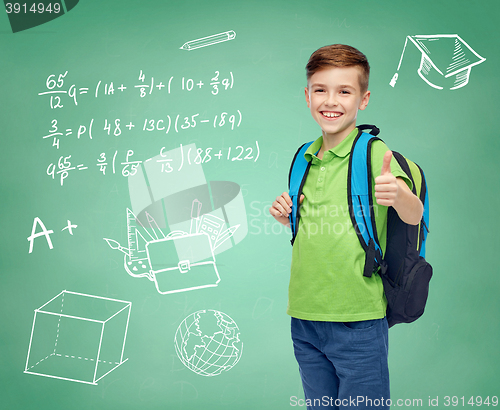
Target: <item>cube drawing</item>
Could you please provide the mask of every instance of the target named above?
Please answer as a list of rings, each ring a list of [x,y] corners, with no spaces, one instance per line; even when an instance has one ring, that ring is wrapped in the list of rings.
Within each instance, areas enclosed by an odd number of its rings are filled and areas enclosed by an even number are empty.
[[[96,385],[98,381],[125,362],[124,353],[131,307],[131,302],[72,292],[64,290],[35,311],[25,370],[25,373]]]

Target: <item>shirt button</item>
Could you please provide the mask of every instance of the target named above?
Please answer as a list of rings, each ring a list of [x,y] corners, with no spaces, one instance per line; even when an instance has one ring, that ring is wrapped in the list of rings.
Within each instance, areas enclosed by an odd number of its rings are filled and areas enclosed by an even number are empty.
[[[325,167],[321,167],[321,171],[325,171],[327,169]]]

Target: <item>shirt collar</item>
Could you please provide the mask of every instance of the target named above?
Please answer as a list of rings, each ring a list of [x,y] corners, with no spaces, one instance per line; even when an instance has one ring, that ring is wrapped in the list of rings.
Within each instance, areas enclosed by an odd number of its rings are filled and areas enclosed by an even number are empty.
[[[333,148],[327,151],[338,157],[346,157],[350,153],[354,140],[358,134],[358,130],[356,127],[343,141]],[[305,158],[309,163],[313,157],[316,157],[316,155],[320,149],[323,143],[323,139],[321,135],[316,141],[314,141],[311,145],[306,151],[304,155]]]

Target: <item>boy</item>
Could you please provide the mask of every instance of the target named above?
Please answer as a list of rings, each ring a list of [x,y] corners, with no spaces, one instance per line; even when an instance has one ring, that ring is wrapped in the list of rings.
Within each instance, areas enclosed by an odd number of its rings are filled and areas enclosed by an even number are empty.
[[[311,165],[300,200],[301,205],[298,232],[293,245],[288,307],[287,312],[292,317],[291,330],[295,355],[298,362],[308,409],[330,406],[337,408],[388,408],[390,404],[388,366],[388,325],[385,317],[386,303],[381,277],[377,273],[368,278],[363,275],[365,253],[354,230],[349,214],[347,195],[347,172],[351,147],[357,134],[356,121],[358,111],[366,108],[371,97],[368,89],[369,65],[366,56],[353,47],[337,44],[320,48],[312,54],[306,67],[307,74],[306,101],[314,119],[321,126],[322,134],[309,148],[304,155]],[[423,213],[422,203],[411,191],[411,183],[383,142],[374,141],[371,152],[373,180],[374,213],[381,246],[385,252],[387,209],[392,205],[404,222],[418,225]],[[285,192],[273,202],[270,212],[277,221],[288,226],[292,203],[289,194]]]

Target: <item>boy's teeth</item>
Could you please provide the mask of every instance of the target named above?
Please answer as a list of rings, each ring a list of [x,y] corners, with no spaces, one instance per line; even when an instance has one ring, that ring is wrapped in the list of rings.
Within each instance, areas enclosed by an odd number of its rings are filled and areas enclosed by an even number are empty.
[[[339,113],[323,112],[323,114],[324,116],[332,118],[333,117],[340,117],[341,114]]]

